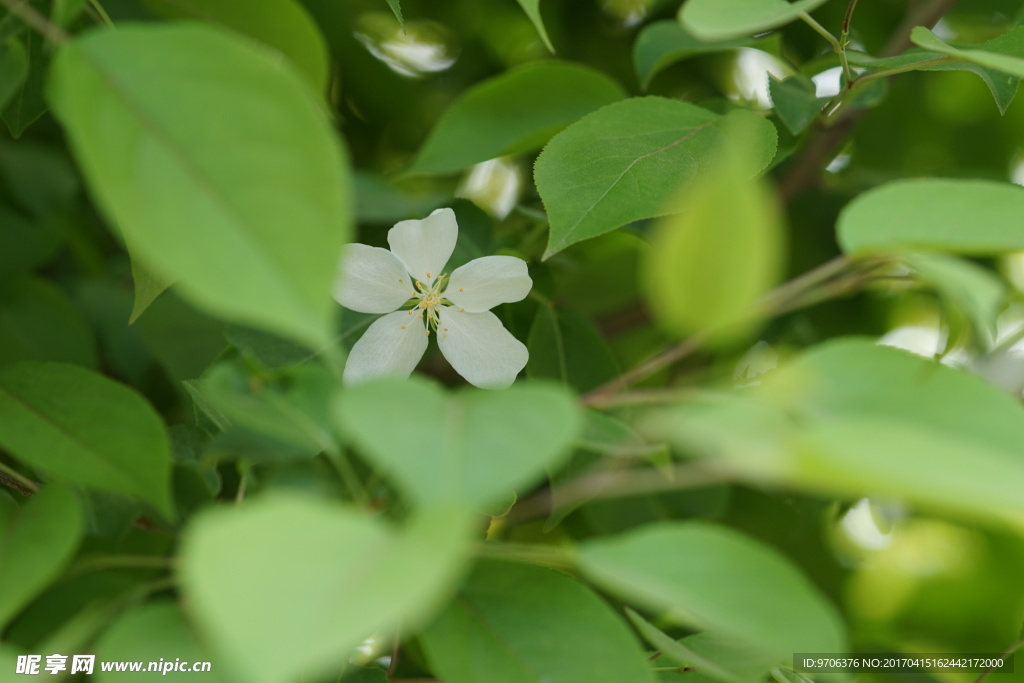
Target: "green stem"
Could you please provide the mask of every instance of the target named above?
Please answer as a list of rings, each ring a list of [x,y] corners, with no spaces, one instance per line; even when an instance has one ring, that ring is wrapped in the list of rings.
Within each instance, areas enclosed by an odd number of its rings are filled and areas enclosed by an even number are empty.
[[[110,17],[100,3],[99,0],[89,0],[90,5],[99,16],[104,24],[110,28],[116,28]]]
[[[799,15],[802,20],[829,42],[836,54],[839,55],[848,87],[853,79],[846,53],[846,35],[844,34],[842,39],[838,39],[829,31],[806,12],[800,12]]]
[[[66,572],[65,577],[113,569],[172,569],[174,565],[174,558],[161,556],[110,555],[83,559],[74,565]]]
[[[10,486],[25,495],[30,495],[39,489],[39,484],[32,481],[22,475],[14,469],[0,461],[0,482]]]
[[[574,565],[572,550],[557,546],[510,543],[492,543],[482,543],[477,546],[477,555],[486,558],[499,559],[530,564],[535,564],[564,569],[572,569]]]
[[[1007,650],[1002,653],[1001,658],[1004,658],[1012,655],[1019,649],[1024,646],[1024,639],[1021,639],[1012,644]],[[975,679],[974,683],[980,683],[996,668],[993,666],[988,669]]]

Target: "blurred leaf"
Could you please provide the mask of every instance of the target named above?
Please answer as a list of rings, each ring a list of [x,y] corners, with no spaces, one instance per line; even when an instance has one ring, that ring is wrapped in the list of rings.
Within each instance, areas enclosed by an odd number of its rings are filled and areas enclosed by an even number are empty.
[[[29,273],[52,257],[60,245],[62,237],[61,227],[56,221],[50,220],[30,221],[7,206],[0,202],[0,279],[5,280],[17,279]]]
[[[798,0],[791,2],[784,0],[688,0],[679,11],[679,22],[697,38],[707,41],[724,40],[760,33],[781,26],[797,19],[802,12],[810,12],[824,4],[827,0]]]
[[[708,42],[700,40],[689,33],[676,20],[664,20],[650,23],[641,30],[634,44],[633,55],[634,68],[642,88],[646,90],[655,76],[670,65],[694,56],[746,47],[759,46],[768,41],[777,42],[777,37],[765,38],[742,37],[733,39]]]
[[[169,487],[170,467],[170,447],[163,423],[149,404],[132,390],[97,374],[75,366],[55,363],[23,363],[0,370],[0,445],[23,462],[59,478],[99,490],[142,498],[169,517],[172,513]],[[116,415],[116,426],[110,421]]]
[[[772,670],[771,675],[774,680],[778,683],[815,683],[812,679],[794,670],[787,667],[779,667]]]
[[[994,254],[1024,249],[1024,232],[1021,228],[1020,217],[1024,211],[1024,188],[1007,183],[977,180],[927,179],[914,179],[890,182],[858,196],[842,210],[837,225],[838,241],[846,253],[853,254],[890,251],[931,250],[976,255]]]
[[[926,27],[918,26],[911,32],[911,40],[920,47],[1010,74],[1018,78],[1024,78],[1024,27],[1017,27],[1002,35],[968,49],[954,48],[940,39]]]
[[[657,97],[634,98],[608,106],[581,119],[553,138],[535,163],[535,180],[552,225],[545,259],[582,240],[600,235],[632,222],[670,212],[669,201],[723,156],[729,138],[723,129],[734,124],[746,124],[754,133],[743,153],[751,176],[764,169],[775,153],[777,136],[771,123],[750,111],[736,110],[723,117],[688,103]]]
[[[226,331],[227,340],[240,350],[249,355],[265,367],[269,369],[278,369],[293,366],[311,359],[315,355],[313,351],[282,338],[251,328],[233,325],[229,325]]]
[[[805,130],[818,114],[826,99],[816,97],[816,86],[808,77],[798,74],[781,80],[769,73],[768,78],[769,90],[774,110],[782,122],[794,135],[798,135]]]
[[[27,74],[21,80],[21,84],[9,98],[5,109],[0,109],[4,121],[13,137],[18,139],[26,128],[46,112],[47,106],[43,96],[44,81],[50,63],[47,54],[43,49],[43,39],[33,31],[29,31],[24,34],[25,49],[24,53],[27,57]],[[15,62],[21,58],[14,57]]]
[[[390,683],[390,679],[384,670],[375,668],[355,667],[350,666],[340,680],[339,683]]]
[[[518,487],[531,483],[543,474],[545,467],[563,459],[581,427],[581,416],[571,393],[556,384],[521,383],[502,391],[467,389],[448,395],[436,385],[415,377],[407,381],[387,380],[346,388],[339,396],[334,414],[343,434],[354,441],[362,454],[385,469],[411,498],[420,504],[456,503],[483,511]]]
[[[327,46],[316,25],[302,4],[291,0],[248,0],[242,4],[235,0],[146,0],[147,7],[161,17],[198,20],[233,31],[282,54],[299,70],[316,92],[325,92],[328,86],[329,70]]]
[[[337,274],[337,260],[350,224],[348,181],[342,152],[310,91],[270,55],[241,39],[201,24],[122,26],[116,31],[95,32],[62,47],[55,60],[49,93],[96,199],[148,266],[168,280],[178,279],[178,291],[208,311],[315,344],[326,344],[335,305],[328,294]]]
[[[29,71],[29,57],[25,48],[17,38],[11,37],[4,42],[0,43],[0,112],[4,109],[13,96],[17,93],[24,83]]]
[[[174,380],[197,379],[217,359],[227,346],[224,334],[224,323],[200,313],[175,296],[176,290],[156,299],[148,310],[147,314],[137,320],[136,326],[149,351],[160,361]]]
[[[621,86],[603,74],[588,67],[555,61],[543,61],[523,66],[474,86],[448,108],[413,161],[408,173],[451,173],[492,158],[526,152],[542,147],[551,137],[582,116],[627,96]]]
[[[975,338],[985,344],[995,336],[997,316],[1006,299],[1007,291],[1001,280],[992,272],[969,261],[949,256],[934,254],[910,254],[901,257],[901,261],[916,271],[920,279],[931,285],[951,310],[964,316],[968,319],[975,333]]]
[[[157,298],[161,294],[169,288],[173,282],[159,276],[141,264],[138,259],[133,257],[130,261],[131,272],[134,285],[134,294],[133,305],[128,320],[128,324],[133,324]]]
[[[400,0],[387,0],[388,4],[395,16],[399,22],[400,26],[404,29],[404,20],[400,3]]]
[[[95,345],[91,330],[71,301],[58,289],[44,280],[22,279],[0,285],[0,366],[28,360],[65,361],[88,367],[95,367],[97,363]]]
[[[84,533],[82,514],[75,496],[70,490],[60,485],[51,484],[36,492],[4,525],[0,519],[0,584],[5,588],[0,594],[0,627],[5,626],[13,616],[34,599],[60,574],[74,554]],[[0,426],[0,442],[7,428]],[[0,413],[4,410],[0,402]]]
[[[366,637],[398,627],[412,628],[446,597],[467,554],[470,526],[463,512],[448,510],[418,513],[398,532],[377,519],[333,503],[280,495],[237,507],[209,511],[197,518],[187,530],[181,554],[181,580],[190,613],[229,671],[252,683],[275,683],[322,671],[325,666],[341,664]]]
[[[135,606],[123,614],[109,626],[90,651],[94,651],[99,661],[139,661],[156,662],[162,659],[166,665],[174,666],[179,659],[190,667],[194,663],[211,661],[210,653],[205,650],[177,606],[169,602],[159,601]],[[159,681],[180,682],[195,677],[196,673],[191,671],[163,671],[147,672],[143,670],[132,675],[133,679],[145,682]],[[124,673],[105,672],[96,666],[95,671],[96,679],[101,683],[124,680]],[[221,683],[227,680],[214,663],[209,671],[202,672],[202,677],[212,683]]]
[[[434,191],[421,193],[407,192],[384,180],[368,173],[356,170],[353,176],[353,191],[356,201],[356,218],[360,222],[392,224],[402,220],[420,218],[451,202],[449,194]]]
[[[49,218],[69,206],[78,194],[80,185],[79,177],[69,157],[61,148],[26,141],[0,145],[0,175],[12,194],[12,198],[28,215],[38,219]]]
[[[782,660],[797,651],[844,652],[846,647],[843,625],[834,609],[789,561],[774,550],[727,528],[700,522],[667,522],[645,526],[618,536],[587,541],[579,547],[578,565],[583,575],[610,592],[652,610],[665,611],[671,620],[690,627],[712,629]]]
[[[486,680],[490,683],[644,683],[653,681],[653,674],[633,635],[612,610],[587,588],[567,576],[545,569],[522,564],[483,562],[478,565],[453,601],[420,636],[429,661],[436,674],[448,683],[475,683]],[[544,628],[537,628],[534,620],[538,614],[544,614]]]
[[[663,219],[656,225],[643,274],[648,305],[657,320],[681,336],[705,330],[717,341],[727,342],[746,332],[757,316],[756,307],[759,300],[776,283],[783,268],[785,227],[775,197],[759,180],[747,178],[743,171],[731,165],[725,169],[707,174],[688,188],[675,208],[676,213]]]
[[[618,375],[620,371],[617,363],[606,343],[592,323],[584,317],[569,311],[559,311],[551,306],[543,305],[538,307],[538,311],[530,331],[527,343],[530,354],[526,370],[527,376],[534,379],[554,379],[567,383],[579,392],[585,392]]]
[[[517,1],[533,24],[545,45],[552,54],[556,52],[551,42],[544,25],[540,10],[540,0],[517,0]]]
[[[54,0],[51,12],[51,18],[54,23],[63,28],[67,28],[80,14],[84,10],[87,0]]]

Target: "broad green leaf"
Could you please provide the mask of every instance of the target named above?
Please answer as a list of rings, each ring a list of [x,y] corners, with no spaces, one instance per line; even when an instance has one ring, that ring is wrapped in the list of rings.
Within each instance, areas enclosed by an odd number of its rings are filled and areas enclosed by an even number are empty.
[[[1002,35],[968,49],[962,49],[951,46],[940,39],[926,27],[918,26],[911,32],[911,40],[920,47],[1006,73],[1024,79],[1024,27],[1018,27]]]
[[[244,4],[233,0],[146,0],[146,5],[154,12],[163,17],[199,20],[233,31],[283,55],[299,70],[316,92],[325,92],[328,85],[329,63],[327,46],[315,23],[301,3],[291,0],[247,0]]]
[[[641,86],[646,90],[655,76],[670,65],[694,56],[725,51],[745,47],[758,46],[767,42],[777,42],[777,38],[759,38],[746,37],[734,39],[707,42],[694,37],[675,20],[664,20],[650,23],[641,30],[634,44],[633,55],[634,68]]]
[[[580,546],[577,561],[582,574],[609,592],[652,610],[664,611],[669,618],[683,625],[714,630],[780,659],[791,657],[793,652],[845,652],[844,627],[834,609],[789,561],[774,550],[732,530],[701,522],[667,522],[645,526],[618,536],[587,541]]]
[[[22,361],[62,361],[93,368],[97,364],[95,342],[87,323],[71,301],[58,289],[48,282],[36,279],[22,279],[0,285],[0,367]],[[6,260],[0,255],[0,261]]]
[[[99,490],[142,498],[153,505],[164,515],[172,515],[170,499],[170,451],[167,436],[160,418],[145,400],[132,390],[95,373],[75,366],[53,363],[23,363],[0,370],[0,445],[20,460],[55,477]]]
[[[990,271],[969,261],[941,254],[909,254],[901,257],[901,261],[913,269],[921,280],[933,287],[939,297],[955,316],[965,317],[972,327],[977,339],[986,345],[996,332],[996,319],[1006,299],[1006,288],[998,277]]]
[[[453,601],[420,636],[432,669],[446,683],[596,683],[653,683],[653,673],[634,637],[613,610],[587,588],[571,578],[547,569],[521,564],[483,562],[477,566]],[[536,621],[543,614],[543,627]]]
[[[61,225],[53,220],[29,220],[0,201],[0,280],[12,280],[28,274],[34,269],[51,258],[59,247],[62,237]]]
[[[601,235],[629,223],[671,212],[670,200],[724,156],[730,139],[724,129],[733,125],[751,129],[750,143],[742,152],[751,176],[766,168],[775,153],[777,138],[773,125],[764,118],[746,110],[735,110],[723,116],[684,102],[657,97],[643,97],[612,104],[577,121],[552,139],[535,163],[535,180],[552,225],[545,259],[579,241]]]
[[[540,306],[530,330],[527,344],[530,354],[526,370],[527,376],[536,379],[553,379],[565,382],[578,391],[585,392],[620,374],[618,364],[598,330],[584,317],[569,311],[559,311],[551,306]]]
[[[400,26],[404,29],[404,20],[400,3],[400,0],[387,0],[388,4],[395,16],[399,22]]]
[[[717,340],[727,342],[744,333],[757,318],[757,302],[778,280],[784,260],[784,225],[775,197],[760,180],[748,178],[741,170],[731,166],[697,180],[683,195],[673,214],[659,221],[652,237],[643,278],[648,304],[656,319],[678,334],[687,335],[705,329]]]
[[[43,95],[44,81],[49,64],[48,51],[44,51],[43,39],[33,31],[29,31],[24,34],[24,52],[27,56],[27,71],[19,86],[9,98],[5,109],[0,109],[5,123],[13,138],[19,138],[26,128],[46,112],[47,107]]]
[[[17,93],[22,86],[28,73],[29,67],[29,57],[25,48],[17,38],[12,37],[0,44],[0,112],[4,109],[13,96]]]
[[[414,377],[408,381],[382,381],[346,388],[339,396],[334,413],[343,436],[354,441],[362,454],[385,469],[409,496],[421,504],[455,503],[482,510],[507,497],[510,491],[537,480],[546,469],[566,456],[581,427],[581,415],[570,392],[553,384],[520,383],[504,391],[466,389],[447,395],[438,385]]]
[[[815,84],[807,77],[799,74],[780,80],[769,74],[769,91],[774,109],[780,120],[794,135],[798,135],[805,130],[818,114],[825,100],[817,98]]]
[[[991,255],[1024,249],[1024,227],[1019,219],[1024,211],[1024,188],[1007,183],[977,180],[943,179],[914,179],[891,182],[862,194],[847,205],[840,215],[837,226],[838,241],[847,254],[893,251],[928,250],[977,255]]]
[[[1014,397],[975,375],[863,339],[843,339],[815,346],[787,366],[770,374],[753,394],[698,401],[647,419],[644,430],[652,436],[669,439],[694,455],[723,458],[730,467],[756,481],[776,481],[817,493],[855,497],[874,495],[986,521],[1024,523],[1024,502],[1018,494],[1024,484],[1024,462],[1018,445],[1024,440],[1024,411]]]
[[[540,0],[517,0],[517,1],[533,24],[545,45],[552,54],[555,50],[547,33],[540,11]]]
[[[408,173],[451,173],[495,157],[521,153],[542,147],[551,137],[585,114],[626,97],[625,91],[609,77],[588,67],[555,61],[543,61],[523,66],[488,80],[472,88],[452,104],[437,124],[410,167]]]
[[[346,661],[355,647],[367,637],[397,627],[412,628],[447,596],[467,554],[472,520],[459,510],[436,510],[415,515],[404,528],[395,531],[379,519],[336,504],[292,495],[264,498],[240,507],[211,510],[198,517],[186,531],[181,556],[180,577],[191,615],[227,669],[252,683],[278,683],[317,673]]]
[[[157,681],[180,682],[200,677],[212,683],[222,683],[227,680],[193,632],[179,608],[170,602],[158,601],[136,606],[123,614],[109,626],[90,651],[95,652],[98,661],[130,661],[161,662],[167,670],[131,673],[132,679],[145,683]],[[104,672],[98,665],[95,669],[96,680],[102,683],[121,681],[126,677],[123,672]],[[188,667],[201,662],[211,662],[210,671],[175,671],[174,667],[180,663]]]
[[[781,26],[797,19],[801,13],[810,12],[824,4],[827,0],[798,0],[791,2],[784,0],[688,0],[679,11],[679,19],[683,27],[699,38],[706,41],[723,40],[760,33]]]
[[[0,586],[5,587],[0,593],[0,628],[7,624],[16,613],[41,593],[62,571],[74,554],[84,533],[84,523],[77,499],[70,490],[52,483],[34,494],[4,525],[0,525]],[[3,411],[3,389],[0,389],[0,415]]]
[[[336,303],[329,297],[341,248],[351,224],[349,193],[343,153],[309,88],[274,56],[243,39],[201,24],[184,23],[168,25],[122,25],[115,31],[96,31],[63,46],[54,60],[49,95],[98,204],[149,268],[168,281],[177,280],[178,291],[202,308],[237,322],[253,324],[312,344],[326,344]]]

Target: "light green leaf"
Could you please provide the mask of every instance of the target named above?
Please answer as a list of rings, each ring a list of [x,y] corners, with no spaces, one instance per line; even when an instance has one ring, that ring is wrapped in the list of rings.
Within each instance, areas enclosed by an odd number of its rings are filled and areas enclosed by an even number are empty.
[[[735,39],[707,42],[694,37],[675,20],[664,20],[650,23],[641,30],[634,44],[633,56],[634,66],[642,88],[646,89],[655,76],[670,65],[691,57],[705,54],[725,51],[744,47],[759,46],[767,42],[778,43],[778,37],[760,38],[744,37]]]
[[[968,49],[961,49],[951,46],[940,39],[926,27],[918,26],[911,33],[911,40],[917,45],[925,49],[955,57],[962,60],[1007,73],[1019,78],[1024,78],[1024,27],[1018,27],[1002,35]]]
[[[0,112],[4,109],[13,96],[17,93],[24,83],[29,69],[29,60],[27,51],[18,39],[12,37],[0,44]]]
[[[791,2],[784,0],[688,0],[679,11],[679,19],[683,27],[702,40],[710,41],[731,39],[763,32],[781,26],[797,19],[801,13],[811,11],[824,4],[827,0],[798,0]]]
[[[399,626],[411,628],[446,598],[467,554],[473,520],[457,509],[419,513],[397,532],[378,519],[332,503],[293,496],[278,496],[247,503],[244,507],[213,510],[198,517],[187,530],[181,554],[181,579],[190,612],[226,667],[240,679],[260,683],[276,683],[322,672],[328,666],[342,664],[363,639]]]
[[[100,375],[75,366],[53,363],[23,363],[0,370],[0,445],[20,460],[58,478],[100,490],[142,498],[169,517],[172,513],[170,494],[170,447],[164,427],[158,415],[143,398],[133,391]]]
[[[429,661],[437,676],[448,683],[620,683],[653,683],[653,673],[635,639],[613,610],[583,585],[564,575],[538,567],[509,563],[485,562],[478,565],[453,601],[420,636]],[[534,621],[543,614],[543,629]]]
[[[400,3],[400,0],[387,0],[388,4],[395,16],[399,22],[400,26],[404,29],[404,20]]]
[[[449,107],[418,153],[408,173],[451,173],[495,157],[521,153],[540,148],[554,135],[579,118],[605,105],[627,97],[625,91],[614,81],[598,71],[579,65],[554,61],[543,61],[523,66],[483,82],[465,93]]]
[[[540,11],[540,0],[517,0],[517,1],[533,24],[545,45],[551,53],[556,52],[547,33]]]
[[[562,460],[580,431],[582,418],[572,395],[555,384],[521,383],[503,391],[464,389],[449,396],[435,384],[414,377],[407,381],[383,381],[347,388],[339,397],[334,413],[342,434],[353,440],[367,458],[384,468],[409,496],[421,504],[457,503],[483,511],[508,496],[510,491],[541,478],[546,467]]]
[[[565,382],[578,391],[585,392],[620,374],[618,364],[600,333],[588,319],[572,312],[555,310],[552,306],[540,306],[529,333],[527,344],[530,353],[526,371],[528,377],[536,379],[553,379]]]
[[[145,683],[164,681],[170,683],[194,680],[198,676],[212,683],[222,683],[227,680],[199,641],[177,606],[169,602],[159,601],[136,606],[123,614],[102,634],[92,650],[101,661],[136,661],[155,662],[162,660],[168,670],[131,673],[131,679]],[[102,683],[124,681],[125,673],[105,672],[98,665],[95,669],[96,680]],[[209,671],[175,671],[171,668],[179,661],[190,668],[194,663],[211,662]]]
[[[794,135],[798,135],[805,130],[818,114],[825,100],[816,97],[816,87],[812,80],[800,74],[781,80],[769,74],[769,91],[774,109],[780,120]]]
[[[310,90],[273,56],[232,35],[204,25],[183,23],[170,25],[121,26],[115,31],[95,31],[60,48],[51,73],[50,98],[99,205],[148,267],[168,281],[176,279],[179,292],[208,311],[242,323],[251,323],[318,346],[326,345],[336,304],[330,296],[340,250],[350,228],[350,200],[343,154]]]
[[[782,270],[784,254],[784,224],[774,195],[758,179],[749,179],[743,170],[731,166],[698,179],[683,195],[673,214],[657,223],[643,271],[646,297],[654,317],[680,336],[707,330],[716,341],[728,342],[747,331],[756,318],[756,303],[777,281]]]
[[[777,138],[773,125],[764,118],[746,110],[737,110],[723,116],[684,102],[657,97],[643,97],[617,102],[589,115],[555,136],[537,159],[534,178],[550,219],[551,229],[545,259],[575,243],[605,233],[632,222],[665,214],[672,210],[668,203],[694,179],[724,156],[729,138],[724,129],[735,124],[753,131],[743,155],[752,176],[765,168],[775,153]]]
[[[235,32],[283,55],[299,70],[316,92],[325,92],[328,86],[329,72],[329,57],[326,43],[317,26],[302,4],[293,0],[248,0],[241,4],[235,0],[146,0],[147,7],[159,16],[203,21]]]
[[[61,361],[94,368],[97,364],[95,342],[87,323],[71,301],[58,289],[48,282],[37,279],[22,279],[0,285],[0,366],[22,361]]]
[[[619,536],[588,541],[579,546],[578,565],[583,575],[608,591],[652,610],[665,611],[669,618],[683,625],[714,630],[782,660],[799,651],[822,652],[845,652],[844,628],[835,610],[788,560],[772,549],[727,528],[700,522],[668,522],[648,525]]]
[[[72,491],[52,483],[35,494],[4,525],[0,525],[0,586],[5,587],[0,593],[0,627],[5,626],[16,613],[41,593],[61,572],[75,553],[84,532],[84,524],[78,501]],[[0,415],[3,414],[4,389],[0,388]],[[0,442],[2,442],[4,427],[0,427]]]
[[[1006,287],[994,273],[969,261],[939,254],[908,254],[899,259],[914,270],[920,279],[932,286],[954,316],[966,317],[974,331],[976,338],[986,344],[995,336],[997,316],[1006,299]]]
[[[1019,219],[1024,211],[1024,188],[1007,183],[977,180],[943,179],[915,179],[891,182],[862,194],[847,205],[840,215],[837,226],[838,240],[844,251],[850,254],[892,251],[930,250],[976,255],[989,255],[1024,249],[1024,227]]]

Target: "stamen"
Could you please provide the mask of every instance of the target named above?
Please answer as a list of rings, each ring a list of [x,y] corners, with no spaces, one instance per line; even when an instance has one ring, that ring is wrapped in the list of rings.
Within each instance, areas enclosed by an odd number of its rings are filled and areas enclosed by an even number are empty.
[[[464,291],[464,288],[459,288],[459,291],[460,293]]]

